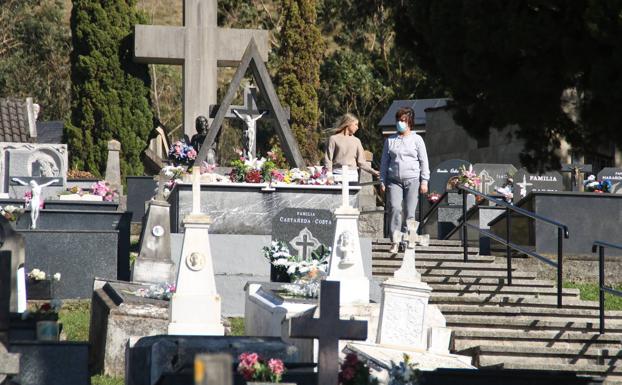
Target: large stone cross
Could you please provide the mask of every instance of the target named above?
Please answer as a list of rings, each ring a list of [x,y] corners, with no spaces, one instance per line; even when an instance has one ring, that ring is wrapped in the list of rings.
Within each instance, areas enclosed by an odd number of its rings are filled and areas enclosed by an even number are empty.
[[[135,25],[135,60],[142,63],[183,65],[183,113],[184,133],[190,137],[195,133],[195,119],[200,115],[208,115],[210,106],[217,103],[217,66],[232,66],[239,62],[252,37],[258,45],[262,58],[267,61],[269,49],[269,40],[268,31],[262,30],[217,28],[217,0],[184,0],[184,26]]]
[[[367,321],[351,320],[341,320],[339,315],[340,305],[340,282],[323,280],[321,284],[319,305],[320,309],[320,318],[290,318],[289,332],[290,338],[318,338],[319,346],[318,375],[318,385],[338,385],[339,360],[339,339],[356,340],[365,340],[367,336]]]
[[[589,173],[592,172],[592,165],[589,165],[574,163],[563,165],[560,171],[563,172],[569,172],[571,177],[571,191],[579,191],[580,189],[579,185],[581,177],[581,174]]]

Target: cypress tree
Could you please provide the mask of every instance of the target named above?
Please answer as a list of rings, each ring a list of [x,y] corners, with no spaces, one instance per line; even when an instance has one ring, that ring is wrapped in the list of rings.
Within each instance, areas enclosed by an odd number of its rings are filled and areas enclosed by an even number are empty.
[[[149,101],[150,81],[147,65],[133,63],[133,25],[145,22],[135,7],[135,0],[73,0],[71,20],[73,50],[71,55],[72,85],[72,106],[71,123],[67,124],[65,135],[69,146],[72,167],[89,171],[99,176],[105,171],[107,155],[107,143],[111,138],[121,142],[121,175],[142,175],[143,171],[140,154],[146,145],[146,139],[153,124]]]
[[[301,152],[306,161],[315,165],[319,159],[318,143],[320,137],[318,127],[319,120],[318,91],[320,84],[320,61],[323,57],[324,43],[319,29],[316,24],[317,14],[316,6],[318,0],[282,0],[281,7],[281,13],[284,21],[280,33],[280,46],[278,51],[279,65],[276,80],[278,85],[277,92],[282,102],[290,107],[291,113],[291,127],[300,147]]]

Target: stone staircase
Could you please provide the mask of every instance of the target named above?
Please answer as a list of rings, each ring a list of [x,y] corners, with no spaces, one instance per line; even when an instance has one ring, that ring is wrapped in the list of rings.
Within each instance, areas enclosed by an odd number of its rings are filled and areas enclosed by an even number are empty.
[[[513,270],[511,286],[506,285],[506,264],[495,263],[495,258],[491,256],[479,256],[477,248],[469,247],[469,261],[464,263],[460,241],[446,241],[432,240],[429,247],[416,247],[416,265],[424,280],[434,289],[429,302],[437,305],[446,318],[448,327],[453,330],[452,352],[473,357],[473,364],[481,368],[492,367],[496,368],[573,371],[583,375],[604,377],[606,383],[622,383],[622,312],[606,312],[607,333],[600,335],[598,331],[598,302],[580,300],[578,289],[563,289],[563,309],[556,308],[556,282],[536,279],[535,273]],[[373,276],[378,280],[387,279],[400,266],[403,254],[393,255],[388,253],[390,245],[388,239],[379,239],[373,242]]]

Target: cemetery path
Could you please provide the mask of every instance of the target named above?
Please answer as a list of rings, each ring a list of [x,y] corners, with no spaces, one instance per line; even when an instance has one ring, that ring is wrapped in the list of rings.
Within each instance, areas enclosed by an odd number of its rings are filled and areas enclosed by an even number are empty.
[[[474,365],[480,368],[492,367],[497,368],[572,371],[582,375],[603,377],[606,383],[622,383],[622,311],[606,311],[607,333],[598,334],[598,302],[580,300],[578,289],[563,288],[563,308],[556,308],[556,282],[537,279],[535,273],[513,270],[513,285],[506,285],[506,264],[495,263],[495,257],[478,255],[478,248],[469,247],[469,261],[464,263],[460,241],[431,240],[430,247],[416,247],[416,266],[424,281],[434,288],[429,302],[437,305],[446,318],[448,327],[453,330],[451,348],[453,353],[471,356]],[[389,255],[390,243],[388,239],[378,239],[373,242],[373,275],[376,280],[381,281],[393,275],[394,271],[399,268],[403,255]]]

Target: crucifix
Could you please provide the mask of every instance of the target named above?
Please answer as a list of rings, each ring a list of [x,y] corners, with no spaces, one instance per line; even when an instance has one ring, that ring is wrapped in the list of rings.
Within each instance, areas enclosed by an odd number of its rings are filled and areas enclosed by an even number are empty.
[[[235,66],[240,60],[252,37],[258,45],[262,59],[266,62],[270,48],[268,30],[217,28],[217,0],[184,0],[183,14],[184,26],[135,25],[135,61],[150,64],[170,64],[183,66],[183,121],[185,134],[190,138],[195,132],[195,119],[201,115],[207,115],[209,108],[217,102],[217,67]]]
[[[583,181],[584,178],[581,178],[581,174],[589,173],[592,172],[592,165],[588,165],[574,163],[563,165],[560,171],[563,172],[569,172],[571,180],[570,185],[571,183],[571,191],[583,191],[579,185],[579,180]]]
[[[529,186],[533,186],[533,184],[526,181],[526,175],[523,175],[523,181],[516,184],[516,185],[520,187],[520,189],[519,194],[520,198],[524,198],[527,194],[527,187]]]
[[[297,236],[290,241],[290,243],[295,250],[302,256],[302,259],[306,261],[311,259],[311,255],[312,251],[319,247],[320,243],[306,227],[297,235]]]
[[[8,337],[10,313],[11,279],[11,251],[0,251],[0,384],[3,383],[7,376],[19,373],[19,354],[8,353],[6,347],[8,344]]]
[[[323,280],[321,284],[319,305],[320,313],[320,318],[291,318],[289,326],[289,334],[291,338],[304,338],[318,339],[319,347],[318,372],[318,385],[338,385],[339,360],[339,339],[356,340],[365,340],[367,336],[367,321],[353,320],[341,320],[339,315],[340,305],[340,282]]]

